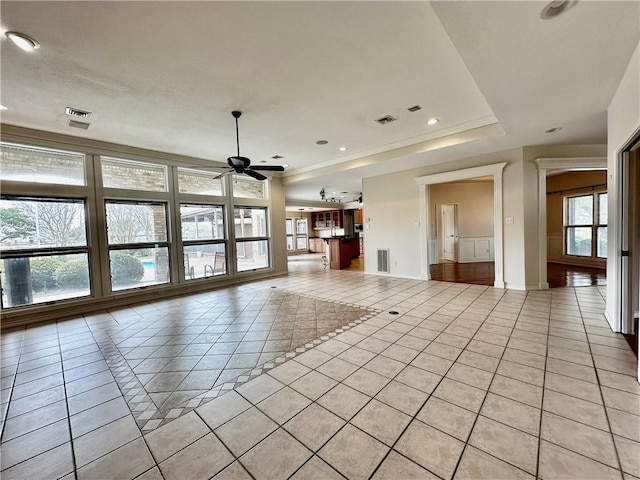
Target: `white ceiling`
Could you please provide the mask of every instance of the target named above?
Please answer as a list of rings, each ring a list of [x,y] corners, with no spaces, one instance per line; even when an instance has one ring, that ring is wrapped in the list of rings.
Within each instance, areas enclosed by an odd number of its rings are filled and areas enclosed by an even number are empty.
[[[284,177],[288,205],[311,205],[325,185],[337,191],[359,192],[364,177],[525,145],[606,143],[606,109],[640,36],[640,2],[575,1],[565,14],[550,20],[540,20],[541,2],[147,2],[2,2],[1,31],[18,30],[39,40],[43,47],[27,55],[2,37],[1,102],[10,109],[1,113],[4,123],[222,162],[236,151],[232,110],[240,110],[240,151],[255,163],[288,164]],[[67,126],[66,105],[93,112],[87,132]],[[382,126],[373,120],[391,114],[398,121]],[[550,136],[543,131],[558,125],[564,129]],[[434,128],[425,123],[431,116],[441,120]],[[422,110],[412,113],[406,108],[421,104]],[[322,147],[315,144],[320,139],[330,142]]]

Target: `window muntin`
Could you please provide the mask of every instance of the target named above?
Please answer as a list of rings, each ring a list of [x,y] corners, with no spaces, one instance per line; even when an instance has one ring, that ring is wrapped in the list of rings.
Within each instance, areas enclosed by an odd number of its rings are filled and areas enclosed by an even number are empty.
[[[599,258],[606,258],[607,242],[607,192],[565,197],[565,255],[584,257]]]
[[[259,181],[247,176],[233,175],[232,178],[232,183],[233,197],[238,198],[267,199],[266,184],[264,181]]]
[[[105,202],[111,283],[113,292],[121,290],[165,283],[169,282],[169,253],[167,235],[166,205],[161,203],[129,202],[109,200]]]
[[[101,160],[103,186],[107,188],[125,189],[132,190],[156,192],[167,192],[167,167],[163,165],[108,157],[102,157]]]
[[[296,246],[297,250],[307,250],[308,248],[307,222],[308,220],[301,218],[303,219],[296,219]]]
[[[218,172],[215,172],[192,169],[178,168],[178,178],[179,192],[183,193],[214,196],[220,196],[224,195],[223,184],[222,178],[214,179]]]
[[[85,155],[77,153],[60,151],[5,143],[0,143],[0,175],[2,180],[43,184],[70,185],[82,186],[86,184],[85,179]]]
[[[181,220],[181,233],[183,244],[183,251],[184,275],[186,280],[210,277],[227,274],[226,258],[226,239],[224,217],[224,207],[219,205],[205,205],[181,204],[180,208]]]
[[[45,303],[89,296],[91,292],[90,287],[88,253],[72,253],[68,252],[46,255],[38,255],[34,254],[28,255],[3,258],[0,279],[2,286],[2,307],[7,308]]]
[[[84,201],[80,200],[60,199],[47,199],[19,197],[20,198],[4,197],[0,200],[0,247],[4,250],[26,250],[47,248],[85,246],[87,245]]]

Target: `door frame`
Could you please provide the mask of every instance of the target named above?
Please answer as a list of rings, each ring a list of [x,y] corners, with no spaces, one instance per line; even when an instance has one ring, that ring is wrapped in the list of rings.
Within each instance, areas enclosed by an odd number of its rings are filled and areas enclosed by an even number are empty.
[[[538,256],[539,260],[538,285],[538,289],[549,289],[547,277],[547,216],[547,174],[549,170],[585,171],[592,170],[603,170],[607,171],[607,157],[573,157],[571,158],[539,158],[535,159],[538,169],[538,242],[539,252]]]
[[[494,225],[495,271],[494,288],[504,288],[504,247],[502,218],[503,214],[503,171],[508,162],[501,162],[482,166],[424,176],[416,178],[420,192],[420,217],[424,226],[420,229],[421,245],[421,278],[430,280],[429,260],[435,252],[430,252],[429,242],[431,231],[431,221],[429,209],[429,185],[456,181],[491,175],[493,176],[493,182],[494,192],[493,196],[494,212]]]
[[[458,261],[458,203],[438,203],[436,206],[436,242],[438,246],[438,264],[440,259],[446,259],[444,256],[444,243],[442,215],[443,210],[442,209],[443,206],[453,206],[454,224],[454,238],[453,263]]]

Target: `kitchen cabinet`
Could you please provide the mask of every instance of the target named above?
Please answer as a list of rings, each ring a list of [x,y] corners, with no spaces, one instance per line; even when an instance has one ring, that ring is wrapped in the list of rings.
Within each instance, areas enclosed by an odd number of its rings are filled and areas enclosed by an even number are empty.
[[[332,229],[333,228],[338,229],[343,228],[343,215],[341,210],[332,210],[330,211],[320,212],[316,212],[312,213],[312,221],[313,229],[316,230]]]

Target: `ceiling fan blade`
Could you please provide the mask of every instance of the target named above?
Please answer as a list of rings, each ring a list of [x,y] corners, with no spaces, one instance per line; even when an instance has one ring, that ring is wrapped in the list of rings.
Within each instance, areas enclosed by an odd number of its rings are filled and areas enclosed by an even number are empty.
[[[221,178],[226,175],[227,175],[234,170],[232,169],[228,169],[228,170],[219,174],[212,178],[215,180]]]
[[[268,165],[263,165],[261,166],[254,166],[250,167],[254,170],[271,171],[285,171],[284,167],[280,166]]]
[[[246,169],[245,168],[244,173],[260,181],[262,181],[266,179],[267,177],[251,169]]]

